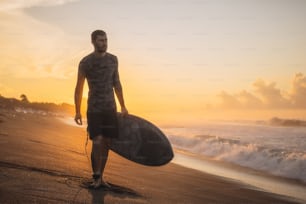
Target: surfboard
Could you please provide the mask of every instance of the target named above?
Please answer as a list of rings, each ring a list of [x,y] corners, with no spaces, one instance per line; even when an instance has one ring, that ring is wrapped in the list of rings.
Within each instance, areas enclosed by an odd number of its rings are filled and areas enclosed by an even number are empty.
[[[111,144],[111,150],[127,159],[135,162],[141,164],[151,166],[160,166],[166,164],[171,161],[174,155],[171,145],[167,138],[160,129],[150,122],[142,118],[130,114],[125,116],[118,112],[118,119],[119,133],[117,138],[113,138]]]

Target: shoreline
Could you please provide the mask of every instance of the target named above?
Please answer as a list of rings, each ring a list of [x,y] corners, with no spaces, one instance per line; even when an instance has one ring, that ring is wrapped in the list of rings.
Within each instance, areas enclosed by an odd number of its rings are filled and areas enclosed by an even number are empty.
[[[96,190],[89,190],[80,187],[81,182],[91,177],[90,164],[84,152],[86,133],[84,129],[67,125],[52,116],[46,116],[11,112],[0,109],[1,116],[0,131],[0,142],[3,146],[0,150],[0,203],[7,203],[100,203],[114,203],[118,202],[133,203],[234,203],[299,203],[288,197],[261,191],[239,182],[191,169],[172,163],[159,167],[149,167],[140,165],[127,160],[111,152],[105,171],[105,177],[107,181],[117,186],[114,191]],[[90,143],[86,149],[90,153]]]
[[[176,150],[175,158],[172,162],[179,165],[183,166],[187,168],[198,170],[202,172],[221,177],[225,179],[233,180],[248,185],[252,188],[259,190],[278,194],[294,198],[302,202],[306,202],[306,194],[305,190],[306,186],[306,183],[300,180],[274,175],[270,174],[269,172],[265,172],[246,167],[240,166],[239,165],[222,161],[218,161],[212,160],[203,156],[196,155],[191,153],[179,150]]]

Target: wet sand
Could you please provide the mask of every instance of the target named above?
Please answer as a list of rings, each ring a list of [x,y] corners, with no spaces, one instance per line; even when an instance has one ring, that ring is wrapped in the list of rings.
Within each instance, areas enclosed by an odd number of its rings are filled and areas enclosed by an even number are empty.
[[[222,203],[269,203],[273,204],[296,203],[292,199],[258,190],[244,184],[183,167],[171,163],[161,167],[146,167],[129,161],[111,152],[105,171],[105,179],[113,185],[113,190],[100,189],[96,190],[90,190],[82,187],[82,183],[87,182],[91,177],[91,169],[86,150],[89,156],[91,143],[89,142],[85,152],[86,131],[82,128],[74,127],[66,124],[53,115],[46,115],[35,113],[24,113],[0,109],[0,199],[0,203],[205,203],[209,204]]]

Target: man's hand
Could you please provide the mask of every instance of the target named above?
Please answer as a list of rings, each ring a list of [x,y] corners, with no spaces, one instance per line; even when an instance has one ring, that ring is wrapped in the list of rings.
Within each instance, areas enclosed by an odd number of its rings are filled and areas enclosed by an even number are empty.
[[[128,114],[128,109],[127,111],[126,107],[122,107],[121,110],[121,114],[122,112],[123,116],[127,116]]]
[[[80,113],[79,113],[75,115],[75,120],[74,118],[75,121],[78,125],[82,125],[82,117]]]

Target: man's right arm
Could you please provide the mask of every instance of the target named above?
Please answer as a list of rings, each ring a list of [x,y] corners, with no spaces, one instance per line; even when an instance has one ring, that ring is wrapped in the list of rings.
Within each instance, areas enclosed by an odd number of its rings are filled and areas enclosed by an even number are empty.
[[[82,96],[83,94],[83,89],[85,78],[84,74],[79,69],[78,74],[77,83],[76,83],[74,99],[75,103],[75,121],[78,125],[82,125],[81,107]]]

